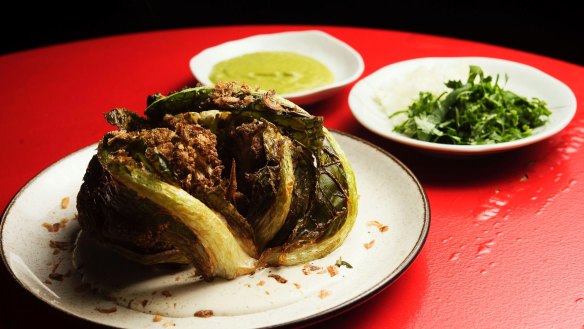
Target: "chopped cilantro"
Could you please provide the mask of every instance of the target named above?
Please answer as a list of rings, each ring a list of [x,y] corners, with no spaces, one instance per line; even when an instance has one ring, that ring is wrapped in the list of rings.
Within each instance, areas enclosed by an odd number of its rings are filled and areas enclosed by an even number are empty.
[[[494,82],[492,76],[485,76],[481,68],[470,64],[469,76],[467,82],[463,84],[460,80],[451,80],[444,83],[451,91],[443,93],[437,97],[431,93],[423,91],[419,93],[419,97],[405,110],[392,114],[390,118],[401,113],[407,113],[408,117],[406,121],[394,127],[394,131],[419,140],[447,144],[461,144],[465,145],[490,144],[511,141],[530,136],[534,128],[544,125],[551,114],[544,101],[537,98],[527,99],[503,88],[498,85],[499,75]]]
[[[340,268],[342,266],[346,266],[348,268],[353,268],[353,266],[349,263],[345,261],[340,258],[336,261],[335,265]]]

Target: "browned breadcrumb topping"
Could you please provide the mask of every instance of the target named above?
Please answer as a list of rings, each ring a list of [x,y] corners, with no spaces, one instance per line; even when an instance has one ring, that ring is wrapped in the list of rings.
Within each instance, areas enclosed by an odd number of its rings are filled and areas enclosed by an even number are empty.
[[[327,265],[327,269],[330,276],[333,277],[338,274],[339,274],[339,271],[337,267],[333,265],[329,265],[328,267]]]
[[[157,128],[139,131],[118,131],[112,132],[112,137],[107,141],[110,145],[121,141],[127,143],[137,140],[143,140],[146,144],[145,156],[157,162],[161,155],[169,162],[182,188],[190,193],[207,191],[221,185],[223,180],[221,175],[223,167],[217,151],[217,137],[209,130],[197,124],[192,124],[182,120],[171,118],[166,121],[170,128]],[[131,157],[127,155],[125,150],[121,149],[114,154],[116,161],[129,165],[135,162]]]
[[[166,297],[171,297],[172,295],[170,291],[166,290],[164,291],[162,291],[161,294]]]
[[[287,279],[286,279],[281,276],[277,274],[269,274],[268,277],[274,278],[276,281],[282,284],[283,284],[287,283]]]
[[[320,290],[319,295],[320,298],[325,298],[329,296],[330,294],[330,292],[326,290]]]
[[[117,311],[117,307],[113,306],[114,307],[105,308],[107,307],[96,307],[95,310],[101,313],[110,314],[108,313],[113,313]]]
[[[210,94],[210,98],[215,105],[241,108],[246,106],[254,101],[254,96],[249,94],[256,92],[256,90],[247,84],[239,84],[232,82],[220,82],[215,85],[214,91]],[[278,111],[286,111],[283,105],[277,100],[275,90],[269,90],[262,95],[261,101],[265,107]]]
[[[152,322],[158,322],[162,321],[163,317],[161,315],[158,314],[154,315],[154,316],[152,320]]]
[[[262,100],[262,103],[267,107],[271,109],[279,111],[283,111],[284,110],[281,104],[276,100],[274,96],[276,94],[274,90],[269,90],[264,96]]]
[[[367,250],[368,249],[372,248],[375,243],[375,240],[371,240],[370,242],[364,244],[364,246]]]
[[[213,316],[214,314],[212,310],[200,310],[194,313],[195,318],[196,317],[198,317],[207,318]]]
[[[235,83],[231,82],[220,82],[216,84],[214,89],[210,96],[214,104],[220,107],[225,106],[244,107],[253,102],[254,98],[250,94],[254,92],[253,88],[246,84],[244,84],[237,88]]]
[[[148,304],[148,300],[145,299],[144,301],[143,299],[141,303],[142,307],[144,307]]]

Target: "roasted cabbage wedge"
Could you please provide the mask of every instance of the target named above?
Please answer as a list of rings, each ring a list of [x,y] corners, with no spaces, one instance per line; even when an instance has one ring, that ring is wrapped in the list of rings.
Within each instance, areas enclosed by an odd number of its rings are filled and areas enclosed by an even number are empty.
[[[106,133],[88,166],[78,197],[79,220],[82,230],[98,241],[132,260],[145,264],[177,263],[193,265],[204,279],[211,280],[216,277],[230,279],[253,272],[260,267],[302,264],[325,256],[340,245],[353,227],[357,212],[357,195],[354,174],[343,152],[329,131],[324,127],[321,117],[313,116],[294,104],[272,93],[233,83],[220,83],[213,87],[195,87],[164,96],[157,94],[149,97],[144,117],[125,109],[115,109],[106,114],[106,120],[119,129]]]

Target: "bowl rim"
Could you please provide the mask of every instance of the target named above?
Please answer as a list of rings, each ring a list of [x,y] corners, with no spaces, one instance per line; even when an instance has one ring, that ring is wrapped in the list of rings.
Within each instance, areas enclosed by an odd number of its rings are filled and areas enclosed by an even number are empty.
[[[279,94],[279,96],[289,99],[294,98],[298,98],[329,91],[345,86],[355,81],[363,74],[365,67],[364,61],[360,53],[344,41],[339,39],[324,31],[316,29],[309,29],[305,30],[300,30],[270,33],[256,34],[241,38],[227,41],[204,49],[192,57],[189,62],[189,66],[194,77],[203,85],[213,85],[208,76],[200,72],[201,59],[224,47],[238,44],[239,43],[251,42],[263,39],[283,38],[291,36],[307,36],[318,37],[344,50],[354,63],[353,69],[351,74],[340,79],[335,78],[333,82],[316,88],[290,93]],[[211,67],[219,61],[217,60],[213,62],[207,63],[207,67]],[[322,63],[328,66],[331,63]],[[334,52],[333,56],[338,56]],[[252,52],[258,51],[254,49]]]
[[[562,131],[573,119],[577,110],[577,99],[572,89],[565,83],[540,69],[527,64],[502,58],[482,56],[429,56],[408,59],[391,63],[380,68],[361,79],[351,89],[348,100],[350,110],[358,121],[369,130],[381,136],[399,143],[428,151],[463,155],[482,154],[492,153],[510,150],[529,145],[546,139]],[[554,84],[557,88],[562,89],[566,98],[566,103],[556,107],[565,108],[558,120],[550,129],[548,124],[541,127],[541,131],[535,133],[527,137],[511,141],[499,143],[474,145],[465,145],[445,144],[418,140],[389,130],[381,131],[378,125],[366,117],[364,109],[359,108],[356,94],[363,88],[371,88],[372,82],[398,66],[436,61],[477,61],[502,65],[510,65],[522,70],[526,70],[543,78]]]

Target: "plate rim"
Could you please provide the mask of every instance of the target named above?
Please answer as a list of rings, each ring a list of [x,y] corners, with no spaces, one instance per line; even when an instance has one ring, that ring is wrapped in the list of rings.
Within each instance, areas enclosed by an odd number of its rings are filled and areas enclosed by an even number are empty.
[[[431,218],[431,210],[427,194],[421,183],[414,173],[401,161],[391,153],[379,146],[360,137],[336,129],[326,128],[332,133],[344,136],[380,152],[398,165],[401,170],[411,178],[417,189],[422,200],[423,210],[422,226],[413,246],[408,252],[407,256],[390,272],[384,278],[368,288],[355,297],[347,300],[333,307],[328,308],[320,312],[301,318],[279,323],[275,325],[261,326],[256,328],[280,328],[295,325],[312,325],[337,316],[366,302],[379,294],[403,275],[421,252],[429,234]],[[41,295],[36,293],[15,274],[6,257],[3,239],[5,232],[5,224],[10,211],[21,194],[41,176],[64,161],[80,153],[96,147],[98,143],[93,143],[70,153],[52,163],[44,168],[25,183],[12,198],[4,209],[0,218],[0,256],[7,271],[14,280],[26,291],[35,298],[57,310],[63,312],[80,320],[94,324],[110,326],[104,322],[77,314],[61,304],[52,303]]]
[[[350,110],[359,123],[372,132],[386,139],[421,150],[445,154],[468,155],[474,155],[508,151],[533,144],[542,141],[559,133],[571,123],[577,111],[577,99],[573,91],[567,84],[548,73],[536,67],[520,62],[498,57],[480,56],[422,56],[398,61],[383,66],[359,80],[350,90],[348,100]],[[392,131],[382,131],[369,122],[363,114],[364,109],[357,109],[358,106],[354,104],[357,91],[365,86],[369,80],[381,75],[393,68],[417,62],[446,61],[453,61],[456,60],[464,60],[468,61],[475,60],[515,66],[523,70],[528,70],[547,79],[552,82],[559,88],[564,90],[569,98],[565,105],[560,107],[568,109],[569,114],[561,117],[560,124],[553,130],[546,131],[516,140],[500,143],[473,145],[462,145],[446,144],[423,141],[408,137]]]
[[[403,162],[386,150],[375,144],[357,136],[337,130],[329,129],[329,131],[348,137],[368,146],[380,152],[394,161],[400,168],[406,172],[416,185],[422,197],[424,206],[424,219],[422,228],[414,246],[401,263],[397,267],[375,286],[363,292],[358,296],[334,307],[313,315],[304,319],[284,323],[275,327],[261,327],[264,328],[277,328],[284,326],[306,324],[315,324],[330,319],[359,306],[375,297],[392,284],[407,271],[423,249],[429,233],[431,218],[431,210],[427,194],[421,183],[414,173]]]

